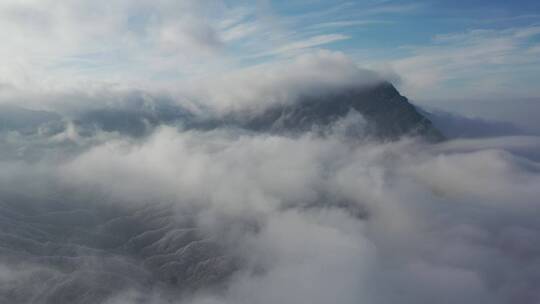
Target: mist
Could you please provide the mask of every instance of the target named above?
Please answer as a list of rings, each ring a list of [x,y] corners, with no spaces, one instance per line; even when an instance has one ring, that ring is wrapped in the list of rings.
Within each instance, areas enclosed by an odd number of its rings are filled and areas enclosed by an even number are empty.
[[[387,303],[392,302],[413,303],[537,303],[540,282],[538,204],[540,176],[540,138],[522,135],[467,139],[458,138],[432,144],[415,137],[404,137],[397,141],[380,141],[369,138],[353,140],[340,126],[353,116],[334,122],[323,135],[311,131],[297,136],[262,133],[225,126],[208,130],[186,129],[180,124],[159,123],[139,137],[117,131],[98,130],[81,137],[81,127],[56,134],[11,130],[3,132],[3,151],[14,151],[3,157],[0,175],[3,231],[1,240],[0,295],[10,303],[62,303],[66,302],[143,303]],[[30,158],[24,156],[27,150],[42,151]]]

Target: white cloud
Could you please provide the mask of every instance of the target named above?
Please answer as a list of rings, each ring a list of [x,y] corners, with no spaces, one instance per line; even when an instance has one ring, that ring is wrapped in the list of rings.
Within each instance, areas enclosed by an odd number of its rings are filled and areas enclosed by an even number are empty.
[[[300,55],[244,68],[236,68],[211,75],[205,75],[184,80],[168,90],[152,87],[133,88],[119,84],[86,84],[81,87],[51,91],[15,90],[9,86],[4,93],[0,90],[0,103],[11,103],[34,109],[48,109],[66,114],[81,113],[91,109],[98,109],[102,107],[119,107],[124,108],[129,105],[130,96],[141,96],[150,103],[159,98],[171,99],[175,102],[195,112],[202,111],[206,114],[223,114],[232,111],[258,111],[273,105],[294,102],[298,97],[314,95],[350,87],[360,87],[373,85],[387,79],[385,75],[359,67],[354,61],[343,53],[321,50],[314,50]]]
[[[162,198],[183,205],[189,202],[204,207],[200,216],[200,226],[228,244],[245,260],[243,271],[233,277],[224,293],[200,293],[192,303],[326,303],[330,300],[346,303],[386,303],[399,300],[405,303],[427,303],[443,298],[449,303],[510,303],[512,299],[523,297],[525,303],[534,303],[534,283],[524,283],[538,274],[533,266],[526,273],[520,270],[523,265],[537,265],[533,260],[523,260],[522,255],[532,255],[539,247],[527,243],[528,234],[537,232],[538,163],[514,154],[513,138],[485,141],[481,140],[455,141],[432,146],[406,141],[386,144],[362,143],[358,145],[345,142],[337,138],[319,138],[308,135],[295,139],[276,136],[240,135],[223,131],[200,133],[162,129],[143,145],[118,142],[97,147],[63,166],[61,174],[70,184],[93,185],[128,201]],[[259,227],[254,231],[241,230],[231,234],[227,230],[230,218],[253,218]],[[521,138],[524,150],[537,151],[538,137]],[[355,206],[367,210],[367,219],[356,218],[352,210]],[[342,199],[352,204],[343,209],[335,208]],[[308,208],[313,203],[322,207]]]
[[[219,0],[202,3],[195,1],[164,1],[154,2],[114,0],[105,2],[101,1],[72,1],[68,3],[54,0],[32,2],[4,1],[0,5],[0,37],[6,46],[0,51],[3,69],[0,73],[0,80],[27,89],[37,87],[64,86],[79,82],[122,82],[127,83],[139,80],[150,80],[160,73],[180,70],[181,66],[187,72],[203,62],[207,56],[219,53],[223,46],[217,22],[227,16],[228,12]]]
[[[412,54],[393,61],[389,64],[402,76],[404,92],[410,96],[423,99],[486,98],[520,97],[525,98],[536,96],[539,92],[530,89],[528,77],[536,73],[540,64],[538,57],[534,55],[534,49],[529,47],[530,39],[539,34],[537,26],[499,30],[472,30],[462,33],[435,36],[433,42],[426,46],[414,46],[403,48]]]
[[[314,36],[304,40],[294,42],[280,47],[267,53],[260,54],[259,56],[265,55],[276,54],[282,54],[291,53],[300,50],[311,48],[322,45],[337,41],[345,40],[351,38],[347,36],[340,34],[330,34],[328,35],[324,35]]]
[[[89,85],[119,84],[126,87],[146,88],[151,87],[174,87],[181,80],[206,74],[214,74],[238,65],[245,59],[254,60],[254,56],[271,56],[297,54],[334,42],[350,38],[344,35],[331,33],[299,39],[284,25],[279,16],[272,16],[270,8],[262,4],[230,5],[221,0],[203,1],[184,0],[180,1],[163,0],[151,2],[118,0],[108,1],[72,1],[68,3],[55,0],[39,1],[3,1],[0,5],[0,37],[4,46],[0,52],[0,82],[26,90],[54,90],[79,89]]]
[[[374,20],[343,20],[341,21],[325,22],[317,24],[310,26],[311,29],[338,28],[341,27],[346,27],[367,26],[377,24],[388,24],[392,23],[390,21]]]
[[[516,137],[458,140],[432,145],[405,139],[399,142],[383,143],[351,141],[331,133],[322,138],[309,133],[293,138],[282,136],[239,132],[229,129],[206,131],[185,131],[163,126],[147,138],[129,139],[116,135],[96,140],[86,148],[65,156],[62,151],[71,147],[55,141],[49,149],[56,152],[52,158],[41,155],[31,162],[4,160],[0,180],[2,200],[11,198],[10,193],[24,193],[26,197],[75,199],[98,198],[104,203],[127,209],[150,202],[174,204],[180,218],[191,215],[202,234],[219,243],[230,254],[240,258],[239,269],[219,291],[203,289],[186,298],[178,298],[179,303],[326,303],[331,300],[343,303],[387,303],[399,301],[406,303],[430,303],[442,299],[449,303],[514,303],[517,298],[523,303],[534,303],[538,300],[535,279],[538,275],[536,255],[540,252],[540,244],[534,237],[540,230],[537,222],[538,214],[540,139],[536,137]],[[111,303],[121,303],[140,298],[139,291],[119,290],[123,291]],[[158,290],[148,296],[153,302],[166,301],[167,294],[160,294]],[[332,63],[349,63],[336,54],[326,54]],[[0,279],[14,275],[10,269],[0,266]],[[25,148],[40,150],[39,143]]]
[[[367,86],[381,81],[382,77],[375,72],[359,68],[351,59],[341,52],[317,51],[310,53],[304,54],[291,59],[287,59],[244,69],[240,69],[218,76],[199,79],[193,83],[188,83],[187,88],[193,98],[220,112],[233,110],[250,109],[261,109],[273,104],[291,102],[301,95],[319,94],[326,91],[338,89],[350,86]]]

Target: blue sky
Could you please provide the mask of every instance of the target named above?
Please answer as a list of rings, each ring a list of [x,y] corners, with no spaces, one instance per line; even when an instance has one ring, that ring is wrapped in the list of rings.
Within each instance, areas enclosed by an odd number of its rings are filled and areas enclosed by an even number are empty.
[[[276,13],[293,25],[299,40],[312,35],[343,35],[342,39],[336,36],[336,41],[326,44],[325,48],[344,52],[364,66],[395,65],[408,66],[398,75],[406,80],[414,73],[423,73],[431,69],[445,75],[434,75],[433,82],[428,81],[424,87],[421,83],[406,86],[405,90],[421,98],[439,98],[447,92],[471,83],[480,78],[485,82],[491,79],[494,86],[506,88],[474,90],[468,88],[460,94],[454,94],[454,98],[489,98],[494,96],[523,97],[538,97],[536,80],[540,75],[538,59],[540,15],[540,2],[536,1],[274,1],[273,6]],[[436,54],[442,58],[424,64],[414,63],[423,57],[425,61]],[[466,58],[468,51],[481,58]],[[439,63],[448,66],[442,69]]]
[[[0,37],[3,41],[0,58],[0,94],[10,88],[18,90],[87,90],[107,86],[119,86],[137,88],[173,88],[194,80],[230,73],[255,66],[281,64],[307,54],[329,51],[345,56],[360,67],[376,70],[392,79],[403,93],[415,100],[424,101],[449,100],[538,99],[540,91],[537,81],[540,75],[540,1],[489,1],[485,0],[427,1],[367,0],[363,1],[329,0],[264,1],[226,0],[158,0],[154,1],[104,0],[91,1],[31,0],[6,0],[0,3]]]

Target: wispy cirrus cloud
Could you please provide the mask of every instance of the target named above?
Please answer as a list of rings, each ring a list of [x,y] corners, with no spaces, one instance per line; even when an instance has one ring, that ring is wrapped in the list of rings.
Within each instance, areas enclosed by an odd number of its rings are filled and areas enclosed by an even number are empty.
[[[21,88],[59,89],[84,86],[91,83],[113,83],[135,87],[146,87],[158,83],[173,83],[182,79],[245,65],[244,60],[264,56],[268,60],[284,54],[297,54],[350,38],[346,35],[328,31],[313,34],[301,30],[297,32],[278,14],[273,14],[271,6],[255,3],[229,4],[221,0],[201,1],[185,0],[180,1],[162,0],[155,2],[112,0],[105,4],[98,2],[73,1],[68,4],[53,0],[23,2],[15,1],[3,1],[0,5],[0,37],[4,46],[0,52],[0,82]]]
[[[280,46],[277,48],[268,52],[260,54],[259,56],[267,55],[286,54],[294,53],[299,51],[316,47],[328,44],[333,42],[350,39],[350,37],[345,35],[339,34],[330,34],[326,35],[320,35],[311,37],[304,40],[297,41],[287,44]]]
[[[539,48],[537,15],[521,11],[476,18],[482,11],[472,8],[457,18],[458,8],[452,10],[452,16],[446,16],[441,3],[429,4],[410,1],[342,1],[256,2],[213,0],[207,1],[181,0],[137,1],[113,0],[106,2],[77,0],[66,3],[57,0],[23,1],[6,0],[0,3],[0,38],[4,45],[0,50],[0,81],[3,85],[2,93],[13,89],[36,90],[87,90],[99,86],[115,86],[145,89],[174,89],[187,79],[199,79],[210,75],[223,74],[242,68],[275,62],[323,49],[340,50],[357,59],[357,63],[368,66],[389,66],[402,77],[404,93],[415,99],[424,99],[451,94],[455,97],[497,95],[539,95],[533,81],[540,69],[537,58]],[[430,14],[444,17],[439,20],[425,18]],[[493,13],[492,6],[484,8]]]
[[[346,27],[365,26],[381,24],[391,24],[392,22],[393,21],[377,20],[341,20],[343,21],[339,21],[325,22],[313,25],[308,28],[313,29],[318,29],[335,28]]]
[[[98,81],[102,79],[111,82],[115,82],[121,79],[149,79],[144,74],[155,76],[161,69],[162,61],[187,67],[196,65],[208,54],[220,52],[223,47],[223,42],[214,19],[219,20],[226,18],[229,12],[215,13],[223,4],[219,1],[214,1],[204,4],[193,1],[172,1],[164,0],[153,4],[146,2],[115,0],[104,3],[100,2],[72,1],[68,3],[52,0],[44,1],[3,1],[0,5],[0,36],[4,46],[0,52],[3,67],[0,71],[0,79],[22,87],[48,87],[60,83],[64,86],[69,83],[80,81]]]
[[[0,51],[0,83],[4,83],[6,88],[16,88],[28,90],[85,90],[100,85],[145,88],[171,88],[187,78],[195,78],[268,62],[332,47],[335,42],[353,43],[357,33],[345,30],[360,27],[369,27],[394,22],[386,16],[410,13],[420,8],[418,4],[400,4],[392,1],[361,3],[346,1],[318,6],[312,10],[306,4],[229,2],[222,0],[201,1],[187,0],[176,1],[160,0],[156,2],[113,0],[106,3],[77,0],[66,3],[57,0],[31,1],[24,2],[8,0],[0,4],[0,37],[4,46]],[[294,4],[301,8],[300,12],[295,13]]]
[[[403,86],[406,91],[416,96],[425,98],[448,95],[451,88],[456,88],[452,93],[452,98],[464,97],[479,98],[499,95],[499,97],[510,94],[514,96],[527,97],[538,96],[540,92],[530,86],[531,77],[540,71],[540,60],[534,52],[537,48],[536,39],[540,33],[540,27],[535,26],[522,27],[498,30],[494,29],[478,29],[457,33],[437,35],[426,45],[408,46],[401,48],[408,54],[391,62],[391,66],[403,77]]]

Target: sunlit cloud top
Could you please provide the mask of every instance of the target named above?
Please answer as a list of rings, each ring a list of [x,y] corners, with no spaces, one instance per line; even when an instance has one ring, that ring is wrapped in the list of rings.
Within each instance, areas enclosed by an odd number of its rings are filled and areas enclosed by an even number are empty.
[[[540,74],[540,12],[540,5],[535,1],[440,1],[281,1],[169,0],[147,1],[111,0],[107,1],[5,0],[0,3],[0,92],[12,89],[41,90],[87,89],[97,86],[118,86],[142,89],[153,88],[175,88],[192,79],[199,79],[253,66],[284,61],[323,49],[343,53],[358,65],[399,75],[401,89],[410,96],[421,98],[439,98],[459,88],[459,96],[486,98],[493,96],[537,97],[540,92],[533,80]]]

